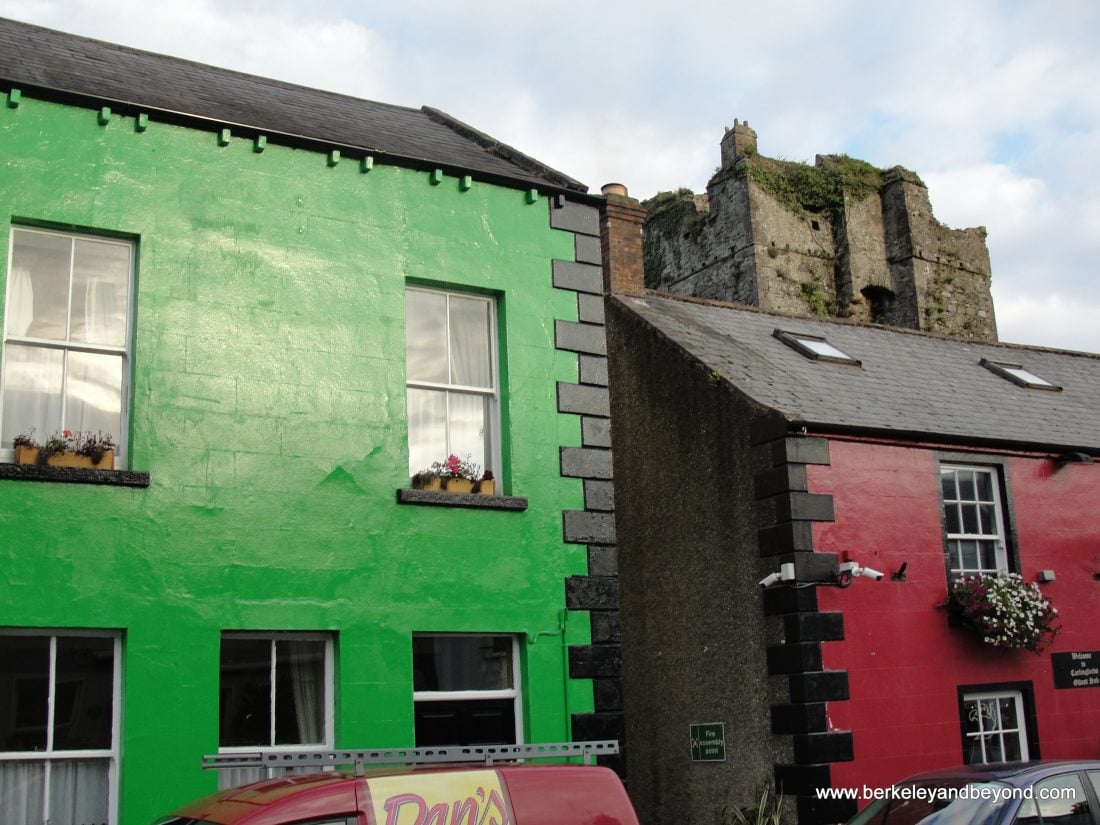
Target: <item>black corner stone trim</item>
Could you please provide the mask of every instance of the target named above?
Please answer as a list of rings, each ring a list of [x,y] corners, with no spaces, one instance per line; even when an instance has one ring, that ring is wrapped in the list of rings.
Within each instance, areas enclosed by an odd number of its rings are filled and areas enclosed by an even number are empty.
[[[788,678],[790,697],[793,702],[842,701],[849,699],[849,686],[848,675],[846,671],[817,671],[791,674]]]
[[[555,259],[552,263],[552,282],[554,287],[567,290],[602,296],[603,288],[602,266],[593,264],[572,262]]]
[[[550,208],[550,224],[552,228],[565,230],[586,235],[599,236],[599,213],[596,207],[582,204],[567,200],[560,208]]]
[[[807,764],[853,761],[853,739],[851,731],[832,731],[823,733],[796,734],[792,737],[794,760],[796,764]]]
[[[783,617],[784,633],[787,643],[799,643],[844,640],[843,614],[839,612],[809,612],[807,613],[792,613]]]
[[[755,498],[763,499],[783,493],[794,492],[806,492],[808,488],[806,465],[785,464],[767,471],[756,476],[754,480]]]
[[[774,675],[798,673],[808,671],[819,671],[822,667],[822,655],[820,644],[814,643],[792,643],[788,644],[769,646],[766,651],[768,674]]]
[[[555,320],[555,345],[557,349],[595,355],[606,356],[607,352],[604,326],[587,324],[561,320]]]
[[[588,235],[576,234],[574,238],[575,242],[575,260],[580,263],[594,264],[602,267],[602,251],[599,237]]]
[[[796,734],[818,732],[826,732],[828,728],[828,720],[826,712],[826,702],[812,703],[788,704],[772,705],[770,710],[772,732],[776,734]]]
[[[581,354],[579,358],[579,379],[581,384],[607,388],[609,382],[608,373],[608,361],[606,357],[587,355]],[[600,413],[591,413],[597,415]]]
[[[594,644],[585,646],[575,645],[569,647],[569,672],[571,678],[621,678],[621,646],[617,644]]]
[[[478,494],[453,493],[434,491],[406,489],[397,489],[397,503],[404,504],[471,508],[476,509],[491,509],[511,511],[525,511],[528,507],[527,497],[507,496],[494,496]]]
[[[826,465],[830,464],[829,449],[829,443],[826,439],[817,437],[792,436],[772,442],[772,453],[773,465],[777,466],[788,463],[795,464],[809,464]]]
[[[598,511],[614,511],[614,487],[612,481],[584,480],[584,501],[586,509]]]
[[[67,483],[148,488],[151,482],[149,473],[125,470],[100,470],[42,466],[35,464],[14,464],[2,463],[0,467],[0,479],[27,481]]]
[[[586,511],[576,511],[568,510],[563,512],[563,534],[565,543],[594,544],[616,544],[616,537],[614,513],[602,513]]]
[[[614,739],[625,745],[621,671],[621,634],[618,610],[618,568],[615,538],[613,474],[608,371],[602,249],[599,209],[559,199],[550,208],[550,226],[574,232],[574,261],[553,260],[552,281],[554,288],[576,292],[576,320],[555,320],[555,348],[576,354],[578,382],[560,382],[556,384],[558,412],[580,416],[582,447],[561,446],[558,465],[561,476],[583,479],[584,511],[563,511],[563,541],[588,544],[588,575],[569,577],[564,584],[566,609],[588,611],[591,645],[569,647],[569,676],[573,679],[592,679],[596,713],[572,715],[571,722],[573,740]],[[600,757],[597,761],[625,776],[625,755]]]
[[[843,823],[849,821],[857,813],[857,801],[847,799],[818,799],[815,793],[796,797],[796,808],[799,825],[829,825],[833,823]]]
[[[583,294],[578,294],[578,320],[585,323],[600,324],[604,324],[606,319],[604,299],[602,295]]]
[[[827,582],[836,583],[838,576],[839,566],[837,553],[821,553],[799,552],[781,555],[777,560],[779,564],[788,563],[793,563],[795,567],[795,578],[798,583],[816,583]]]
[[[591,616],[591,641],[596,644],[621,644],[621,629],[618,611],[592,611]]]
[[[829,764],[799,765],[780,764],[775,766],[774,773],[775,783],[777,790],[785,795],[794,796],[813,796],[818,789],[831,787],[831,769]]]
[[[758,539],[761,556],[770,557],[795,552],[813,552],[814,548],[811,522],[803,521],[795,521],[771,525],[758,531]]]
[[[582,431],[582,444],[586,447],[592,447],[611,448],[611,425],[609,419],[582,417],[581,423]]]
[[[586,384],[575,384],[564,382],[557,382],[557,406],[559,412],[593,416],[610,417],[609,394],[607,386],[590,386]],[[604,366],[606,372],[606,358]]]
[[[613,576],[573,576],[566,579],[566,608],[574,610],[617,610],[619,605],[618,578]]]
[[[796,588],[788,586],[780,585],[766,589],[763,594],[764,614],[768,616],[779,616],[790,613],[801,612],[814,612],[818,610],[816,588]]]
[[[829,494],[816,494],[805,492],[789,492],[778,496],[773,499],[775,511],[775,522],[780,523],[790,521],[817,521],[830,522],[835,520],[833,497]]]
[[[570,477],[609,480],[613,477],[612,453],[605,449],[599,449],[564,447],[560,449],[560,471],[563,476]]]

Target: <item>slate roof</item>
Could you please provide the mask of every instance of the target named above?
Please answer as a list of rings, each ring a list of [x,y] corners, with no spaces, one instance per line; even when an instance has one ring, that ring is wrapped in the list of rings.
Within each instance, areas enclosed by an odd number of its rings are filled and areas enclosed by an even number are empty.
[[[617,300],[758,403],[783,415],[790,423],[818,431],[851,432],[961,443],[1089,452],[1100,451],[1100,355],[1005,344],[969,342],[883,327],[776,315],[750,309],[649,293],[644,297],[619,296]],[[859,367],[809,359],[772,335],[776,329],[822,337],[863,364]],[[980,365],[982,359],[1021,365],[1063,390],[1056,392],[1019,386]]]
[[[526,187],[539,185],[579,193],[587,192],[586,186],[434,108],[414,109],[354,98],[125,47],[0,18],[0,89],[19,88],[25,95],[35,91],[45,96],[93,105],[114,105],[115,110],[156,111],[175,121],[212,121],[216,127],[240,127],[298,143],[315,143],[366,150],[394,162],[422,168],[439,167],[452,174],[470,174],[490,181]]]

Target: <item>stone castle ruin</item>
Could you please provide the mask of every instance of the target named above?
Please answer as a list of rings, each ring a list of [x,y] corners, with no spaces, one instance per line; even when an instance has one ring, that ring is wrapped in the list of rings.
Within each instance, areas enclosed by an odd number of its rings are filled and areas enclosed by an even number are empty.
[[[884,171],[845,155],[818,155],[814,166],[769,158],[758,154],[756,131],[737,120],[721,139],[721,164],[702,195],[686,190],[659,194],[646,203],[644,262],[646,287],[672,293],[733,302],[787,313],[845,318],[909,328],[973,340],[996,341],[997,335],[990,285],[990,266],[985,227],[957,230],[942,225],[933,216],[927,189],[917,175],[899,166]]]

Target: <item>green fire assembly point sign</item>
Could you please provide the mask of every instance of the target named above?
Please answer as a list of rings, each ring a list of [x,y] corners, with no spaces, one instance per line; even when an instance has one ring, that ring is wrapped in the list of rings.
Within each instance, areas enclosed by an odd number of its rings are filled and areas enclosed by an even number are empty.
[[[689,726],[692,761],[726,761],[725,748],[724,723],[703,723]]]

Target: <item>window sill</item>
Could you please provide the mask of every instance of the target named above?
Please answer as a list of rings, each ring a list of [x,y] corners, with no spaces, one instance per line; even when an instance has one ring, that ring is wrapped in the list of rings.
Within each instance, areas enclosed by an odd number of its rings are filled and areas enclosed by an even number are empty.
[[[398,489],[396,494],[398,504],[406,504],[517,511],[525,511],[529,505],[526,497],[457,493],[409,489]]]
[[[0,463],[0,479],[11,480],[88,484],[147,488],[150,484],[150,473],[125,470],[101,470],[40,466],[36,464],[22,464]]]

